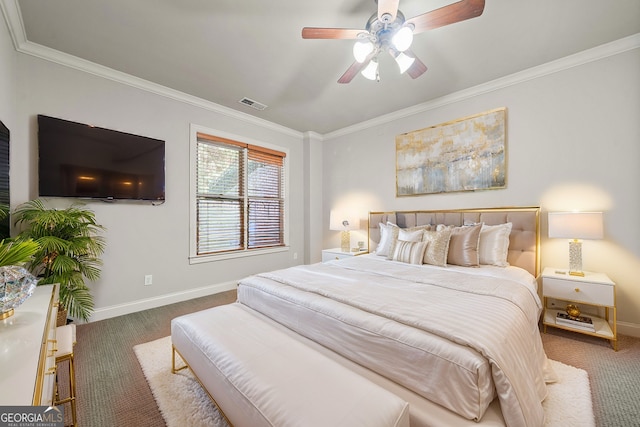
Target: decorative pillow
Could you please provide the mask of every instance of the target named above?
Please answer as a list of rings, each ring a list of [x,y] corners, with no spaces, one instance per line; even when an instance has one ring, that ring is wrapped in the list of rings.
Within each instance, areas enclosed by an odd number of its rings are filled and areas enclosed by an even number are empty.
[[[471,267],[479,265],[479,258],[478,247],[481,228],[482,228],[482,223],[470,226],[454,227],[451,231],[447,262],[449,264]]]
[[[397,261],[413,264],[422,264],[425,251],[429,243],[425,242],[412,242],[399,240],[396,245],[393,255],[391,259]]]
[[[418,242],[423,241],[424,231],[425,229],[429,229],[429,224],[424,226],[418,226],[410,228],[402,229],[404,228],[398,228],[394,236],[394,239],[391,243],[389,251],[387,258],[391,260],[394,253],[395,247],[398,241],[403,241]]]
[[[501,267],[505,267],[509,265],[507,259],[509,244],[509,238],[512,228],[512,222],[491,226],[483,225],[480,233],[479,242],[479,263],[483,265],[493,265]]]
[[[385,256],[389,256],[392,243],[396,240],[399,228],[394,224],[388,222],[387,224],[379,223],[380,235],[380,240],[377,246],[375,251],[376,255]]]
[[[424,263],[438,266],[446,266],[447,262],[447,257],[451,233],[451,229],[446,228],[439,231],[424,230],[424,241],[428,243],[423,260]]]

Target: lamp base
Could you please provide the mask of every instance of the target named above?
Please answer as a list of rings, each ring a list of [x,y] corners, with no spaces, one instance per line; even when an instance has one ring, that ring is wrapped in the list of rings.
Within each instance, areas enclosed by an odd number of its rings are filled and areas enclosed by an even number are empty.
[[[350,246],[351,248],[350,241],[350,232],[348,231],[342,231],[341,234],[341,251],[344,252],[350,252]]]
[[[569,274],[575,276],[584,276],[584,272],[582,270],[582,244],[579,240],[575,239],[569,242]]]

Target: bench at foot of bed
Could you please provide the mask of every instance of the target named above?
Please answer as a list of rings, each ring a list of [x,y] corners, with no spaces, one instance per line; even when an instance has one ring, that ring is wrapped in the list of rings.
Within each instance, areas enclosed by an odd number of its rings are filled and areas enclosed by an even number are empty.
[[[409,427],[409,404],[397,396],[287,335],[263,319],[261,315],[238,303],[205,310],[173,319],[171,326],[173,348],[187,364],[230,422],[237,427],[284,426],[405,427]]]

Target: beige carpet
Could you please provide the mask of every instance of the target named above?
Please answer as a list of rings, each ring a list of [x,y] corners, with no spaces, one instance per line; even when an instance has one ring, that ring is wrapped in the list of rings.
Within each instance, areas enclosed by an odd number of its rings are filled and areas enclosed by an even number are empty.
[[[171,341],[169,336],[157,340],[135,346],[134,350],[160,410],[168,427],[180,427],[189,426],[193,427],[206,426],[224,427],[228,425],[208,396],[187,368],[175,374],[171,374]],[[560,379],[557,383],[548,386],[549,395],[543,404],[546,414],[545,426],[550,427],[595,426],[588,376],[586,371],[552,360],[553,367]]]

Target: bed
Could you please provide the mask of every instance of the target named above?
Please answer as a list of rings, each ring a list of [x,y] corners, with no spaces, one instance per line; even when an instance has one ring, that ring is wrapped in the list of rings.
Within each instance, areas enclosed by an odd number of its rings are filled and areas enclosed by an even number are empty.
[[[536,279],[539,268],[539,207],[475,209],[446,211],[374,212],[369,214],[369,254],[323,263],[304,265],[254,275],[239,281],[237,306],[252,313],[256,328],[264,323],[288,336],[283,342],[294,340],[331,359],[326,365],[336,362],[408,402],[411,426],[542,426],[544,422],[542,403],[546,395],[546,384],[555,379],[543,350],[538,324],[542,306],[538,296]],[[208,363],[215,349],[212,323],[205,314],[196,316],[188,322],[191,333],[183,333],[176,327],[175,342],[182,342],[180,354],[192,369],[198,357]],[[226,395],[225,388],[206,387],[209,370],[202,368],[196,375],[211,395]],[[231,336],[232,341],[246,347],[248,338]],[[238,319],[225,319],[226,325],[243,322]],[[229,406],[238,408],[238,400],[230,399]]]
[[[326,355],[409,401],[412,426],[442,425],[446,426],[479,425],[542,426],[545,419],[541,403],[546,395],[546,383],[555,379],[543,350],[538,328],[541,306],[535,278],[539,269],[539,209],[535,207],[443,211],[373,212],[369,214],[369,254],[325,263],[306,265],[251,276],[238,283],[238,303],[258,312]]]

